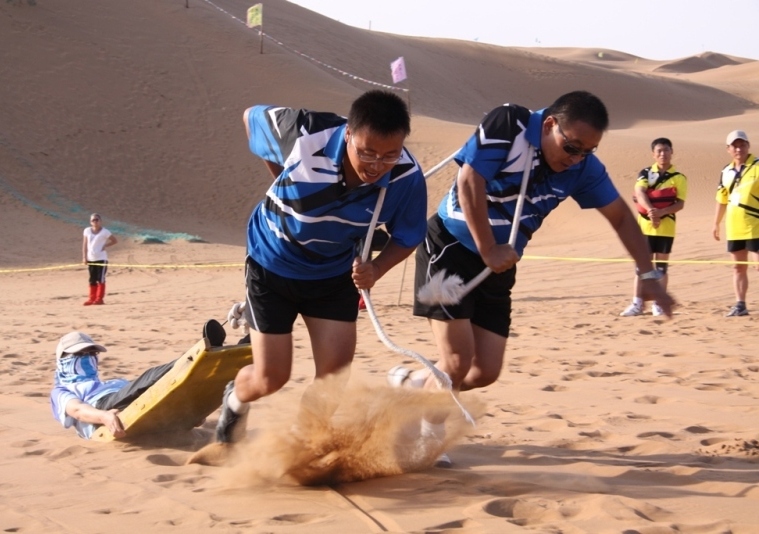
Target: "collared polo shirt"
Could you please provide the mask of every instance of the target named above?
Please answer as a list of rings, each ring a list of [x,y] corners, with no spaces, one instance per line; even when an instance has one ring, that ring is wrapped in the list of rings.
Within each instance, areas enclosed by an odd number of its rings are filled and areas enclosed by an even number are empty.
[[[722,170],[716,196],[716,201],[721,204],[726,204],[725,226],[727,240],[746,240],[759,238],[759,160],[750,153],[746,162],[738,173],[732,162]]]
[[[247,251],[252,258],[266,269],[288,278],[311,280],[337,276],[350,270],[358,242],[366,237],[381,188],[387,190],[379,215],[379,224],[384,224],[394,243],[405,248],[413,248],[423,240],[426,227],[426,184],[419,165],[405,146],[400,161],[375,184],[364,184],[349,191],[346,186],[342,167],[347,148],[345,137],[347,119],[336,114],[270,106],[255,106],[248,112],[249,146],[252,153],[284,168],[267,191],[265,199],[256,206],[249,220]]]
[[[521,255],[535,231],[539,229],[545,217],[567,198],[572,197],[583,209],[604,207],[619,197],[603,165],[595,155],[589,155],[577,164],[561,172],[554,173],[543,160],[541,152],[541,130],[546,109],[534,112],[517,105],[505,104],[487,114],[474,133],[453,159],[460,165],[468,164],[485,179],[489,221],[497,243],[503,244],[508,242],[525,164],[531,166],[530,179],[519,227],[515,249]],[[438,207],[438,212],[447,230],[469,249],[476,253],[477,249],[462,212],[456,180]],[[532,161],[526,161],[529,143],[536,147]]]

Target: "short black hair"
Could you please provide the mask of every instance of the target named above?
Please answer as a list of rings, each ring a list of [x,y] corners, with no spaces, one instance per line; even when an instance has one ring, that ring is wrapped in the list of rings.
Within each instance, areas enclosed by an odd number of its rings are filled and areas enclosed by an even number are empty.
[[[607,130],[609,125],[609,121],[607,109],[601,100],[596,96],[586,91],[573,91],[559,97],[552,105],[547,108],[545,116],[553,116],[558,119],[560,124],[571,124],[578,121],[586,123],[598,131],[603,132]]]
[[[662,138],[657,138],[652,141],[651,146],[651,150],[653,151],[657,145],[665,145],[669,147],[670,149],[674,149],[671,141],[667,138],[661,137]]]
[[[348,126],[353,132],[366,128],[381,136],[390,136],[401,132],[407,137],[410,133],[410,115],[406,103],[397,95],[388,91],[380,90],[372,90],[363,94],[352,103],[348,117]]]

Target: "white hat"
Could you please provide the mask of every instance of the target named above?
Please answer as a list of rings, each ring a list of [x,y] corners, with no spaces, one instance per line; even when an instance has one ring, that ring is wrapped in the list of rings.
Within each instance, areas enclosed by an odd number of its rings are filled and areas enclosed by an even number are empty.
[[[56,349],[56,357],[61,358],[64,353],[75,353],[87,348],[92,347],[101,352],[107,352],[107,349],[101,345],[95,343],[90,336],[84,333],[74,331],[67,334],[60,339]]]
[[[726,141],[726,145],[731,145],[735,140],[740,139],[745,140],[743,141],[749,142],[748,136],[744,131],[740,130],[734,130],[727,135]]]

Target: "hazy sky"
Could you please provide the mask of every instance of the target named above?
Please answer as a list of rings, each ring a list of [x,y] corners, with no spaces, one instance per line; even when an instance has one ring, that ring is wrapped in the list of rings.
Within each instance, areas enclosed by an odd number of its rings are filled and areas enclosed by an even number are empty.
[[[435,0],[289,0],[294,3],[352,26],[397,34],[472,40],[505,46],[532,47],[572,47],[613,49],[649,59],[676,59],[709,51],[759,60],[759,0],[541,0],[464,0],[460,2]]]

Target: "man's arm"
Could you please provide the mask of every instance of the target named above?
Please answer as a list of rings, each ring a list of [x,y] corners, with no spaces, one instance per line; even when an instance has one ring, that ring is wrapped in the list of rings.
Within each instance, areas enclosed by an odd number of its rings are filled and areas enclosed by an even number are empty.
[[[85,235],[83,238],[82,252],[83,264],[87,264],[87,238]]]
[[[467,225],[485,265],[496,273],[504,272],[514,266],[520,259],[514,248],[507,244],[497,244],[489,222],[485,179],[473,168],[465,163],[458,172],[457,183],[459,199]],[[515,225],[520,221],[513,221]]]
[[[354,283],[358,289],[369,289],[383,276],[393,267],[404,260],[414,251],[416,247],[406,248],[394,243],[391,239],[376,258],[363,263],[359,256],[354,259],[352,276]]]
[[[116,237],[112,234],[108,237],[108,238],[103,248],[109,247],[114,245],[118,243],[118,241]]]
[[[715,214],[712,233],[715,240],[720,241],[720,225],[725,213],[727,205],[717,202],[716,205]]]
[[[263,160],[265,164],[271,175],[275,178],[279,177],[279,176],[285,168],[275,163],[271,162],[267,160]],[[243,117],[243,121],[245,128],[246,134],[246,138],[250,141],[251,134],[250,125],[250,114],[254,108],[249,108],[244,111]]]
[[[645,183],[639,180],[635,185],[634,189],[634,193],[637,204],[646,210],[646,213],[654,228],[658,228],[661,221],[661,215],[657,214],[658,210],[654,208],[647,194],[648,187]]]
[[[263,160],[265,165],[271,174],[274,178],[278,178],[283,171],[284,167],[269,161]]]
[[[66,404],[65,410],[67,415],[79,421],[87,423],[102,425],[106,427],[116,438],[122,437],[126,434],[122,423],[117,414],[117,410],[109,410],[111,411],[100,410],[78,399],[70,399]]]
[[[655,270],[652,262],[650,249],[647,241],[641,232],[636,220],[626,203],[619,196],[616,200],[598,210],[609,222],[617,234],[623,245],[635,262],[639,275]],[[668,317],[672,317],[672,308],[674,301],[654,278],[641,280],[641,289],[644,300],[655,300]]]

